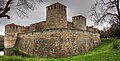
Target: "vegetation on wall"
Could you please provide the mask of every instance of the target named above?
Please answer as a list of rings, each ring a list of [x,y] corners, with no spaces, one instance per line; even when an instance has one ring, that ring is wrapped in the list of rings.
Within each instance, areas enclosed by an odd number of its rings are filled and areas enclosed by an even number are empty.
[[[0,44],[0,50],[1,52],[4,48],[4,45],[2,44]]]

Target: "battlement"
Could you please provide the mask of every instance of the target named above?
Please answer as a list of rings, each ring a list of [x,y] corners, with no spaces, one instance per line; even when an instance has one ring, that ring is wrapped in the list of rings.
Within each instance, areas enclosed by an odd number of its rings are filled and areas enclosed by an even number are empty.
[[[13,23],[11,24],[9,24],[5,25],[5,33],[23,33],[28,32],[29,28],[29,26],[24,26],[26,27],[18,25],[17,25]]]
[[[84,16],[80,15],[72,17],[72,21],[75,28],[78,29],[82,30],[86,30],[86,18]]]
[[[100,31],[96,28],[93,27],[95,26],[87,26],[87,31],[95,32],[99,32]]]
[[[62,4],[58,3],[54,3],[56,4],[53,4],[49,6],[45,7],[47,8],[47,11],[55,9],[64,10],[66,10],[66,6]]]
[[[66,9],[67,7],[59,3],[56,3],[51,5],[47,7],[45,8],[47,8],[46,13],[47,11],[46,21],[46,25],[47,25],[46,29],[55,28],[67,28],[67,15],[66,11],[67,13]]]
[[[80,20],[81,18],[85,18],[85,19],[87,18],[81,15],[79,15],[77,16],[72,17],[72,20]]]

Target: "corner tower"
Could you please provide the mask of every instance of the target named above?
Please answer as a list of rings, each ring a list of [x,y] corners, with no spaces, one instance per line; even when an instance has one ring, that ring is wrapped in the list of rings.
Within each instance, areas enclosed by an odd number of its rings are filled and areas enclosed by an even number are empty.
[[[20,33],[26,33],[27,32],[29,28],[28,27],[24,27],[19,25],[17,25],[13,23],[11,24],[9,24],[5,25],[5,30],[4,43],[5,48],[13,48],[15,43],[16,43],[17,37],[19,32]]]
[[[17,39],[17,34],[19,26],[20,25],[17,25],[13,23],[11,24],[9,24],[5,25],[5,31],[4,44],[5,48],[10,48],[14,47],[14,45]]]
[[[84,16],[78,15],[80,16],[76,16],[72,17],[72,21],[75,28],[76,29],[82,30],[86,30],[86,18]]]
[[[67,18],[66,9],[67,7],[59,3],[54,3],[56,4],[53,4],[49,6],[46,7],[47,15],[46,19],[47,25],[47,29],[56,28],[67,28]]]

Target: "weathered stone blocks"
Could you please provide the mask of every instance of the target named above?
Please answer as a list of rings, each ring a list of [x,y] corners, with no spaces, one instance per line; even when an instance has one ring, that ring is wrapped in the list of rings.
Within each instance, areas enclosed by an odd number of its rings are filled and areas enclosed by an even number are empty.
[[[21,51],[27,54],[29,54],[36,57],[65,57],[73,55],[76,55],[86,51],[88,51],[93,48],[99,45],[100,42],[99,35],[98,33],[94,33],[86,31],[85,30],[83,34],[83,31],[70,30],[70,29],[66,31],[66,29],[62,29],[62,31],[57,31],[61,29],[56,29],[56,33],[54,30],[49,30],[42,33],[41,32],[37,32],[25,34],[19,34],[18,36],[17,43],[16,41],[15,47],[19,49]],[[95,38],[96,36],[97,38],[97,39]],[[34,36],[36,37],[33,37]]]

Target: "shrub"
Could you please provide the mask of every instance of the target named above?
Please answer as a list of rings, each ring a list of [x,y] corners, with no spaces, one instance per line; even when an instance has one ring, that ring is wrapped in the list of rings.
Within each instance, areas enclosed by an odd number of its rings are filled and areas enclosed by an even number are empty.
[[[118,42],[118,38],[114,38],[112,39],[113,43],[113,47],[111,48],[115,49],[118,49],[118,45],[119,47]]]
[[[2,44],[0,44],[0,50],[1,52],[4,48],[4,45]]]

